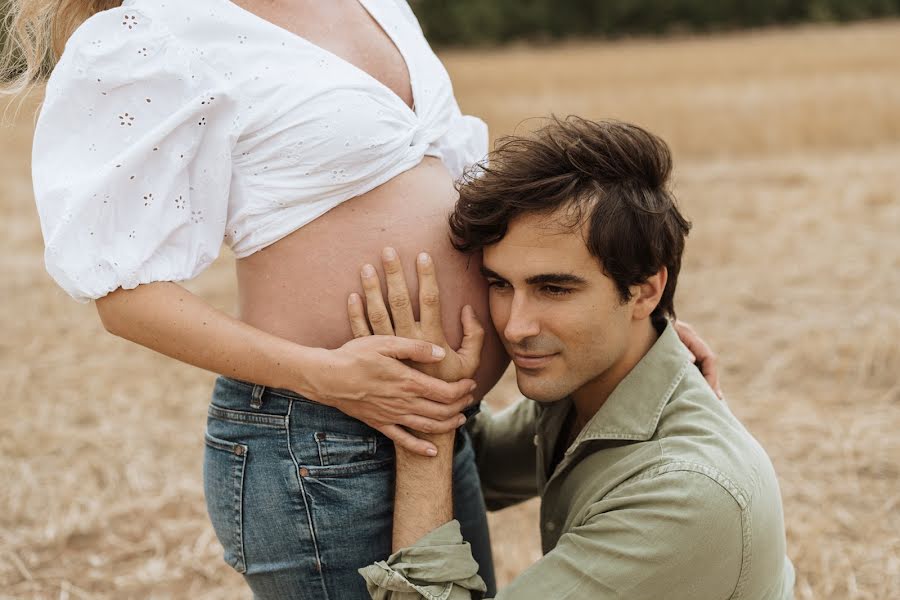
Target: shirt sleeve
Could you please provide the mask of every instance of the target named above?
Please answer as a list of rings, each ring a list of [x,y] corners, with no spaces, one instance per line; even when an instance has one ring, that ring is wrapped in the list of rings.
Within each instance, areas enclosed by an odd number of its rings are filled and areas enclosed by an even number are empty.
[[[482,409],[469,426],[484,497],[488,510],[498,510],[538,496],[537,467],[537,453],[534,441],[537,405],[531,400],[523,398],[496,414],[483,404]]]
[[[122,7],[95,14],[74,33],[49,80],[35,134],[33,150],[33,186],[45,244],[45,264],[50,275],[71,297],[83,302],[101,297],[120,287],[130,289],[147,282],[187,280],[195,276],[215,260],[224,239],[231,171],[232,131],[237,120],[233,104],[220,80],[201,59],[202,51],[182,46],[168,31],[139,10]]]
[[[393,554],[385,561],[380,561],[359,570],[365,580],[371,597],[376,600],[412,600],[423,598],[430,600],[467,600],[473,597],[480,599],[486,590],[483,580],[477,575],[478,565],[472,556],[470,545],[462,539],[458,521],[454,520],[439,527],[427,534],[411,547],[403,549]]]
[[[716,482],[697,472],[677,471],[627,484],[591,506],[580,523],[567,531],[552,550],[500,592],[495,600],[579,600],[583,599],[676,600],[726,600],[736,593],[745,549],[750,541],[744,539],[741,508],[730,494]],[[390,559],[362,570],[372,597],[381,600],[401,600],[445,598],[454,599],[480,598],[475,587],[467,587],[465,566],[472,558],[467,545],[456,530],[445,525],[426,536],[429,554],[421,558],[412,548],[401,550]],[[428,544],[427,537],[441,535],[440,544]],[[427,588],[416,582],[428,582]]]

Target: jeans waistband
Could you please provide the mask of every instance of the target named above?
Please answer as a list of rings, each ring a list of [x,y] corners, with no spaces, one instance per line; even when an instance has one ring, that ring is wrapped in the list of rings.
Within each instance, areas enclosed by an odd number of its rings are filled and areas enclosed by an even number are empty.
[[[291,404],[300,402],[317,407],[330,408],[290,390],[270,387],[228,377],[220,376],[216,380],[212,396],[213,404],[227,409],[238,410],[252,410],[267,414],[284,415],[288,414]]]
[[[292,404],[303,403],[305,409],[328,413],[335,412],[345,415],[337,409],[317,402],[290,390],[278,388],[269,387],[224,376],[219,376],[216,380],[212,396],[212,403],[222,408],[234,410],[251,410],[265,414],[284,416],[290,412]],[[467,418],[473,418],[480,410],[480,403],[466,409],[464,413]]]

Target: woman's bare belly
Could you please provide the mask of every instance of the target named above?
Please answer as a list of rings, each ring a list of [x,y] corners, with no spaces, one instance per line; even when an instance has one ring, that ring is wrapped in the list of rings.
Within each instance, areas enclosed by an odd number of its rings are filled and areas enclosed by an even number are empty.
[[[457,252],[449,243],[447,218],[457,198],[450,175],[438,159],[427,157],[419,165],[375,189],[341,204],[314,221],[275,243],[237,262],[240,319],[256,327],[305,346],[337,348],[352,338],[346,311],[347,296],[353,292],[361,292],[359,270],[366,263],[374,264],[382,275],[380,255],[385,245],[396,248],[403,262],[411,294],[416,295],[415,256],[423,250],[430,253],[435,261],[441,294],[443,322],[449,343],[457,348],[461,340],[460,310],[467,304],[472,305],[487,332],[481,366],[476,376],[479,396],[489,390],[500,377],[508,362],[489,317],[486,285],[479,271],[481,257],[470,257]]]

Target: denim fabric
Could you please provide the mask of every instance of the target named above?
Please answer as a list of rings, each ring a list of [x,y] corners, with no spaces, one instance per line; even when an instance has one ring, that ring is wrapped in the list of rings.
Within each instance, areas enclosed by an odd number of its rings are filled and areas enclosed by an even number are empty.
[[[364,581],[357,570],[390,554],[394,484],[394,449],[391,441],[377,431],[331,407],[321,405],[289,391],[269,388],[222,377],[216,381],[208,414],[204,468],[204,486],[209,514],[227,563],[244,575],[257,600],[310,599],[349,600],[369,598]],[[495,586],[485,508],[470,439],[464,429],[459,434],[454,459],[454,504],[456,517],[480,567],[479,572],[493,594]]]

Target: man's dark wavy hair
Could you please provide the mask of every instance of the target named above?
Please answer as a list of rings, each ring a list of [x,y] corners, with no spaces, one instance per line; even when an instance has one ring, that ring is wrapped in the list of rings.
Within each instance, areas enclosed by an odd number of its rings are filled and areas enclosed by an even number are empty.
[[[673,165],[670,150],[663,140],[638,126],[616,121],[597,121],[571,116],[564,119],[551,117],[548,123],[531,135],[502,137],[484,164],[476,166],[459,186],[460,197],[449,219],[453,246],[461,251],[471,253],[498,242],[504,237],[511,222],[523,214],[549,214],[565,207],[560,226],[585,231],[587,248],[615,283],[623,303],[630,299],[630,286],[642,283],[664,266],[668,269],[667,284],[652,318],[675,317],[674,296],[686,237],[691,225],[680,213],[668,184]]]

